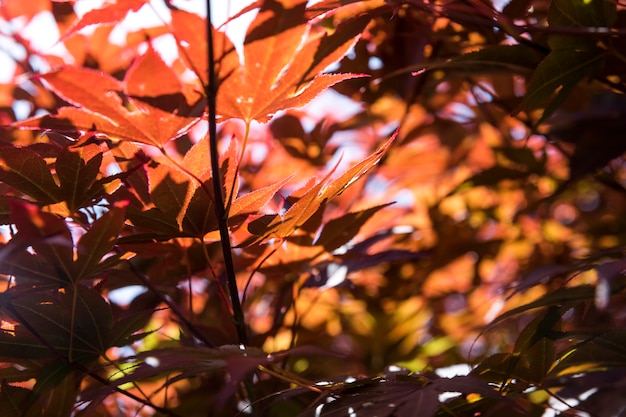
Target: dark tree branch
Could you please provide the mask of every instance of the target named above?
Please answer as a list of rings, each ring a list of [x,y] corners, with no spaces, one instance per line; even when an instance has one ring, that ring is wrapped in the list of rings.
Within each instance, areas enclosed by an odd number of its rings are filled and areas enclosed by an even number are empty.
[[[228,213],[226,212],[220,171],[217,133],[216,110],[217,82],[214,67],[215,61],[213,39],[213,30],[211,18],[210,0],[206,0],[207,14],[208,73],[208,85],[205,86],[208,104],[209,139],[212,179],[215,201],[215,209],[219,230],[226,274],[226,280],[233,312],[233,317],[237,331],[240,345],[248,346],[248,340],[242,307],[239,298],[228,226]]]

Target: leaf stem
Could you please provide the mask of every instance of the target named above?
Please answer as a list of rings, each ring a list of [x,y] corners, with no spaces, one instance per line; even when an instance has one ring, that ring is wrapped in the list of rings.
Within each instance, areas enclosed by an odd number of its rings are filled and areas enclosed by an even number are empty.
[[[213,29],[211,21],[211,13],[210,0],[206,0],[207,14],[208,78],[208,85],[205,86],[208,104],[209,141],[212,179],[215,201],[215,210],[218,224],[226,275],[226,280],[233,311],[233,318],[237,331],[240,345],[248,346],[248,340],[241,303],[239,298],[229,233],[227,213],[225,207],[224,195],[220,172],[217,133],[216,97],[217,93],[217,82],[214,67],[215,61],[213,39]]]

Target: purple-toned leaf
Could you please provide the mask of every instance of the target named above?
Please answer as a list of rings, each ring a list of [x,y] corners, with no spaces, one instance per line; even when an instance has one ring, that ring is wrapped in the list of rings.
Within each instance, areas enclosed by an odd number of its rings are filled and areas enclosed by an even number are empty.
[[[352,213],[348,213],[338,218],[328,221],[324,226],[315,244],[323,246],[326,250],[331,251],[347,243],[354,238],[364,224],[375,214],[380,210],[388,206],[393,203],[389,203]]]
[[[19,237],[24,244],[32,246],[36,253],[44,259],[49,265],[63,275],[58,278],[65,281],[73,279],[73,242],[71,234],[64,219],[52,213],[43,212],[36,205],[12,202],[11,207],[11,221],[17,228]]]
[[[59,189],[51,173],[44,160],[37,154],[31,150],[24,148],[5,146],[0,146],[0,181],[5,183],[20,192],[30,197],[40,204],[51,204],[59,201]]]
[[[124,224],[125,218],[125,209],[126,205],[123,201],[109,207],[109,211],[105,213],[93,223],[89,229],[79,240],[76,245],[77,258],[75,264],[75,279],[80,279],[90,275],[91,271],[95,270],[102,257],[112,250],[114,244]]]
[[[60,184],[61,197],[66,201],[69,209],[73,212],[80,208],[94,197],[94,193],[92,187],[99,172],[103,157],[99,146],[95,144],[90,144],[76,148],[67,147],[60,152],[55,165]]]

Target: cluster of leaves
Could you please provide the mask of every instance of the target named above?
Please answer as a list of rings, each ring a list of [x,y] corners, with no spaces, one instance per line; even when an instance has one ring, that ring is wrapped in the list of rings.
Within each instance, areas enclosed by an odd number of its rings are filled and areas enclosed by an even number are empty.
[[[491,1],[351,0],[258,0],[216,29],[191,0],[116,0],[82,12],[87,0],[2,1],[4,53],[16,65],[1,90],[0,175],[0,320],[0,415],[13,417],[270,415],[275,416],[496,416],[540,416],[558,409],[562,415],[614,416],[623,414],[626,376],[625,290],[626,184],[624,125],[626,7],[613,0],[514,0],[497,7]],[[42,48],[33,28],[45,22],[61,35],[54,48]],[[241,45],[235,45],[224,30],[245,17],[252,17]],[[135,12],[154,17],[155,25],[138,28],[127,24]],[[465,363],[466,375],[444,377],[441,368]]]

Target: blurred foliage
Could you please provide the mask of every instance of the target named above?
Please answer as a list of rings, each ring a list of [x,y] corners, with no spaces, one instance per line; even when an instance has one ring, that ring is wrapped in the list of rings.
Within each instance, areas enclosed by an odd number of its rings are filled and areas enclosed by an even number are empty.
[[[199,2],[164,0],[110,0],[86,11],[90,1],[0,1],[2,56],[7,63],[0,91],[0,220],[2,228],[0,247],[0,415],[5,416],[366,416],[466,416],[625,416],[626,374],[626,261],[625,74],[626,8],[614,0],[386,0],[258,1],[212,32],[216,97],[210,96],[205,15]],[[233,44],[225,30],[253,14],[242,45]],[[216,137],[206,128],[213,97],[218,122]],[[230,248],[224,246],[220,228],[228,222]],[[130,24],[135,12],[154,24]]]

